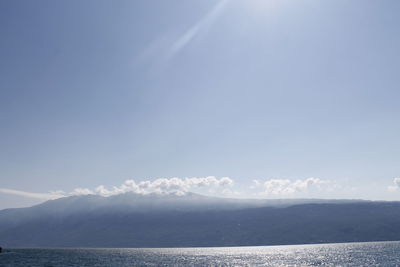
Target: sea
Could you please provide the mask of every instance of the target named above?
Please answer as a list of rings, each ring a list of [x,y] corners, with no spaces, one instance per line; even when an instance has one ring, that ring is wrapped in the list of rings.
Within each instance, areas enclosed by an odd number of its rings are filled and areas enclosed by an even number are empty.
[[[23,267],[90,266],[197,266],[306,266],[400,266],[400,242],[370,242],[364,243],[317,244],[313,245],[269,246],[245,247],[183,248],[115,248],[93,249],[84,248],[30,249],[6,249],[5,253],[0,253],[0,266]]]

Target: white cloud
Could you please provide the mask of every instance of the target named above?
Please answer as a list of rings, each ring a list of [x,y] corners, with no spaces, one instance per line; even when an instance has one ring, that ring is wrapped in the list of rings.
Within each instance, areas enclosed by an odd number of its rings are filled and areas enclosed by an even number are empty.
[[[106,197],[131,192],[141,194],[157,193],[158,194],[166,194],[171,193],[179,195],[183,195],[188,192],[197,192],[203,194],[234,197],[243,196],[243,192],[239,192],[235,189],[233,180],[228,177],[224,177],[218,178],[214,176],[209,176],[205,177],[198,177],[180,178],[176,177],[170,178],[160,178],[152,180],[140,180],[142,181],[127,180],[119,186],[108,187],[100,185],[92,189],[84,188],[76,188],[68,193],[60,190],[47,193],[36,193],[7,189],[0,189],[0,193],[12,194],[26,197],[47,200],[68,196],[87,195],[98,195]],[[264,181],[254,180],[250,189],[259,191],[253,196],[262,197],[283,197],[287,196],[308,197],[312,196],[312,193],[331,192],[338,188],[337,184],[326,180],[310,177],[311,178],[293,180],[285,179],[271,179]],[[394,185],[387,188],[392,191],[400,189],[400,178],[394,178]]]
[[[2,188],[0,188],[0,193],[15,195],[26,197],[28,198],[32,198],[46,200],[56,199],[64,196],[63,192],[61,191],[53,191],[49,193],[36,193],[23,191],[10,189]]]
[[[102,185],[98,186],[94,191],[95,194],[105,196],[109,196],[129,192],[133,192],[141,194],[156,193],[172,193],[183,194],[191,190],[198,188],[205,188],[211,190],[220,189],[233,186],[234,182],[228,177],[223,177],[219,179],[213,176],[209,176],[207,177],[177,178],[178,177],[170,178],[160,178],[152,181],[148,180],[136,182],[133,180],[127,180],[120,186],[115,186],[111,189],[108,189]],[[81,190],[82,194],[91,194],[93,191],[89,190],[85,191],[85,192]]]
[[[115,186],[110,189],[106,188],[103,184],[98,186],[93,190],[85,188],[77,188],[68,193],[60,190],[54,191],[47,193],[36,193],[0,188],[0,193],[10,194],[22,196],[30,198],[34,198],[46,200],[55,199],[68,196],[85,195],[93,194],[94,195],[109,196],[132,192],[140,194],[159,193],[159,194],[170,193],[174,193],[179,195],[183,195],[190,190],[203,189],[209,192],[224,194],[231,191],[225,190],[233,186],[234,182],[228,177],[217,178],[213,176],[209,176],[207,177],[177,178],[178,177],[170,178],[161,178],[153,180],[147,180],[136,182],[133,180],[126,180],[121,186]]]
[[[253,180],[253,189],[258,188],[262,189],[261,195],[268,196],[286,196],[293,195],[299,193],[305,193],[314,190],[329,189],[328,186],[335,186],[331,182],[317,178],[310,177],[302,180],[300,179],[294,181],[287,179],[271,179],[264,182],[257,180]]]
[[[75,189],[68,194],[70,195],[84,195],[93,194],[93,191],[85,188],[77,188]],[[65,196],[65,193],[64,194]]]
[[[400,178],[394,178],[393,180],[393,184],[395,184],[387,187],[388,190],[393,192],[399,190],[400,188]]]

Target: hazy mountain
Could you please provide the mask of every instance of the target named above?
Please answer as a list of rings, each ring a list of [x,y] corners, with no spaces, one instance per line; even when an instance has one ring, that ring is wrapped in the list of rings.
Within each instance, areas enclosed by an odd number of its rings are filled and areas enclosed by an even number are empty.
[[[315,199],[293,200],[248,200],[207,197],[191,193],[181,196],[170,194],[152,194],[144,195],[127,193],[108,197],[104,197],[92,195],[68,197],[50,201],[29,208],[0,210],[0,242],[2,246],[13,247],[154,247],[199,246],[260,245],[360,241],[393,240],[400,240],[400,202],[377,202],[354,200],[319,200]]]

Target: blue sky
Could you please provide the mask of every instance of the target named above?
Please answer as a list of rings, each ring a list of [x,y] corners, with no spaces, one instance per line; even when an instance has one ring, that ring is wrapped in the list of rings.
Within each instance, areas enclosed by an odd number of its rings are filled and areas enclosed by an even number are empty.
[[[321,1],[234,0],[106,1],[16,1],[0,1],[0,149],[0,208],[30,205],[46,199],[30,193],[46,194],[50,191],[62,190],[67,194],[77,188],[93,189],[100,185],[110,188],[124,184],[126,180],[154,181],[160,178],[214,177],[218,180],[228,176],[233,182],[228,193],[240,197],[308,197],[335,198],[400,199],[399,180],[393,180],[400,175],[400,107],[399,103],[400,23],[398,1],[335,0]],[[218,191],[199,188],[205,193],[222,194]]]

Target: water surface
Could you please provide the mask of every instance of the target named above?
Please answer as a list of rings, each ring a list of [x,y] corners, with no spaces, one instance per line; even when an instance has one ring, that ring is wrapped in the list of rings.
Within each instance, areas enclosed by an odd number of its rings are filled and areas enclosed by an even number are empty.
[[[0,254],[0,266],[14,267],[25,266],[35,267],[68,266],[400,266],[400,242],[372,242],[370,243],[354,243],[332,244],[277,246],[253,247],[231,247],[209,248],[175,248],[145,249],[118,248],[108,249],[9,249],[7,253]]]

